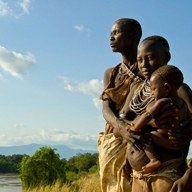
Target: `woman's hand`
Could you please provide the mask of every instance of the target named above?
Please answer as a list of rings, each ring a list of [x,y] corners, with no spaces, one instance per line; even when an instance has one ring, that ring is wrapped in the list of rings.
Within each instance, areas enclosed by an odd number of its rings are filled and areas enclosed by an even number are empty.
[[[192,188],[192,168],[189,168],[182,177],[175,182],[174,183],[170,191],[168,192],[191,192]]]
[[[171,145],[177,149],[181,149],[184,148],[189,145],[189,143],[192,138],[192,121],[189,115],[190,114],[186,112],[186,108],[180,109],[179,110],[170,102],[171,100],[169,102],[165,102],[159,113],[155,118],[155,122],[158,128],[161,129],[167,129],[170,142]]]
[[[151,114],[153,117],[157,117],[160,116],[161,118],[165,116],[162,116],[165,111],[166,113],[170,114],[169,111],[173,109],[169,107],[173,106],[172,102],[170,98],[162,98],[158,100],[154,102],[149,105],[148,104],[147,111],[147,112]]]
[[[178,117],[179,110],[174,106],[171,100],[167,98],[162,98],[164,99],[159,99],[162,101],[157,102],[157,104],[155,116],[155,122],[158,128],[161,129],[170,129],[175,121]],[[155,104],[154,107],[152,108],[155,108]]]
[[[180,126],[182,127],[170,129],[168,133],[170,142],[173,146],[181,148],[188,146],[192,138],[192,120],[190,119],[183,122],[184,123]]]

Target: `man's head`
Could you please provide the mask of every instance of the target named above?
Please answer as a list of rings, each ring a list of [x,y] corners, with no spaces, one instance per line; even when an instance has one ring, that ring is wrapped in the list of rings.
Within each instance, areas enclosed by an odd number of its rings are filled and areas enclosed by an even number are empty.
[[[111,47],[114,52],[119,52],[121,53],[126,52],[131,50],[129,49],[134,49],[138,46],[140,39],[142,35],[142,31],[141,26],[138,21],[128,18],[122,18],[120,19],[116,20],[112,27],[110,39],[110,43]]]

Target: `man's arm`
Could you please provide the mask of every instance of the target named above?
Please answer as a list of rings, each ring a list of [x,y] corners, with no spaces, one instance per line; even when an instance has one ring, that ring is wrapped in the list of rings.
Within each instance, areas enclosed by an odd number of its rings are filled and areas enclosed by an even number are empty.
[[[114,127],[117,127],[116,117],[111,107],[111,101],[109,97],[108,99],[108,97],[104,95],[102,99],[103,101],[103,106],[102,111],[104,119],[111,125]],[[106,70],[104,74],[104,78],[103,82],[104,86],[104,90],[106,89],[110,82],[111,77],[113,68],[110,68]]]
[[[108,122],[113,128],[113,130],[108,130],[109,132],[113,132],[117,137],[121,136],[125,134],[125,129],[126,123],[123,121],[119,120],[119,118],[117,117],[112,109],[111,104],[111,99],[104,95],[102,99],[103,99],[103,105],[102,112],[103,116],[107,123]],[[113,69],[114,68],[110,68],[105,71],[103,83],[104,83],[104,91],[107,88],[110,83],[112,73]],[[121,133],[119,133],[119,129],[121,128]]]

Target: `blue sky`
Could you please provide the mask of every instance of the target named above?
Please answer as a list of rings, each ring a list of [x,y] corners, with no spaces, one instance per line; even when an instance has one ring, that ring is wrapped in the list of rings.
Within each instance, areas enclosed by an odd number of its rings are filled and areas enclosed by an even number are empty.
[[[98,98],[102,90],[102,81],[104,72],[106,68],[116,65],[120,62],[120,54],[112,52],[109,43],[109,38],[112,24],[116,20],[123,17],[127,17],[137,19],[142,26],[143,32],[142,38],[155,34],[163,36],[169,40],[172,57],[170,63],[176,65],[183,71],[186,83],[190,86],[192,85],[191,75],[192,67],[190,56],[192,52],[192,26],[191,22],[192,14],[191,8],[192,4],[191,0],[186,0],[182,2],[179,0],[170,1],[164,0],[159,1],[155,0],[142,1],[140,0],[99,0],[95,1],[83,0],[0,0],[0,128],[0,146],[30,144],[30,143],[53,144],[65,144],[73,148],[90,149],[96,149],[98,133],[104,130],[104,122],[101,111],[101,104]]]

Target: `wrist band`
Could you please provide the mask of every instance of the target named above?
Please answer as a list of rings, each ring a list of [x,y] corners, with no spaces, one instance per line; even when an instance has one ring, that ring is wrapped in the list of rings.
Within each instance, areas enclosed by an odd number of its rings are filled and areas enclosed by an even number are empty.
[[[120,120],[124,120],[126,116],[125,114],[121,113],[120,115],[119,113],[119,118]]]

